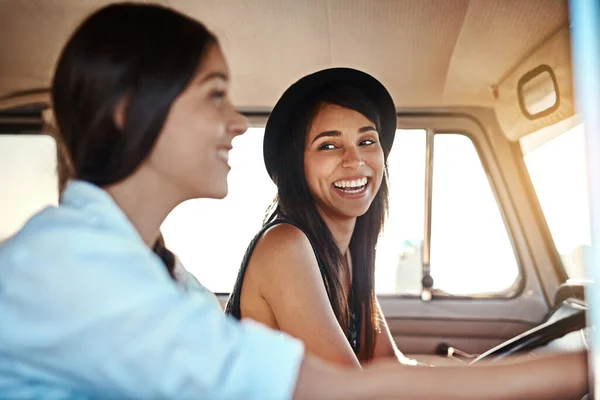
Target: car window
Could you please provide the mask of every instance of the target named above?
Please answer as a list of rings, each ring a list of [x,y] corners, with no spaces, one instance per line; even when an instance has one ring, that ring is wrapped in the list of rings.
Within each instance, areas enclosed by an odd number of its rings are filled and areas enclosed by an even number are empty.
[[[499,208],[485,171],[473,142],[468,137],[461,134],[438,134],[434,136],[430,257],[431,275],[434,280],[434,288],[455,295],[463,295],[504,292],[516,282],[520,273],[514,251]],[[377,270],[377,290],[379,294],[418,294],[421,290],[422,266],[422,247],[424,236],[424,213],[426,134],[425,130],[399,131],[389,159],[390,177],[390,215],[378,249]]]
[[[554,242],[568,276],[572,278],[585,278],[585,270],[584,253],[591,244],[590,229],[590,211],[588,193],[584,128],[576,116],[533,133],[521,139],[520,143],[527,169]]]
[[[32,132],[31,134],[0,134],[0,185],[2,192],[0,199],[0,243],[11,236],[19,230],[29,218],[47,206],[58,204],[59,197],[57,167],[57,150],[55,140],[50,136]]]
[[[475,147],[465,135],[436,135],[434,157],[432,234],[431,245],[431,270],[436,288],[454,294],[470,294],[488,292],[500,292],[510,287],[518,277],[519,271],[501,215]],[[183,264],[212,292],[229,293],[233,287],[244,253],[253,236],[257,233],[276,194],[276,188],[264,170],[262,154],[263,128],[250,128],[246,134],[236,138],[230,157],[229,193],[225,200],[191,200],[180,205],[168,216],[161,228],[168,247],[177,254]],[[424,232],[425,130],[398,130],[389,161],[390,213],[377,249],[376,272],[376,289],[378,294],[419,294],[421,286],[421,248]]]

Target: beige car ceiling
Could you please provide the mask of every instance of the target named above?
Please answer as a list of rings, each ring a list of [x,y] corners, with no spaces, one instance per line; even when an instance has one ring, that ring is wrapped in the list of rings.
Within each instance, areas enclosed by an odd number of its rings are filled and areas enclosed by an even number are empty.
[[[568,25],[568,5],[566,0],[245,0],[172,0],[161,2],[200,20],[217,34],[228,59],[232,75],[232,93],[235,104],[244,109],[269,111],[285,88],[303,75],[326,67],[349,66],[363,70],[379,78],[390,91],[399,109],[456,106],[495,106],[494,88],[503,82],[522,62],[562,28]],[[48,88],[53,67],[61,47],[75,27],[88,13],[112,1],[93,0],[0,0],[0,98],[25,89]]]

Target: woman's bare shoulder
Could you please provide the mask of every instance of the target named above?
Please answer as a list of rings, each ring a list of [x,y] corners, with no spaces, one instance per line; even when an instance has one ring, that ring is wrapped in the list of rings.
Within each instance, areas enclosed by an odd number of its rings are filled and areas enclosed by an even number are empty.
[[[275,281],[288,282],[292,284],[322,283],[317,260],[310,242],[305,233],[294,225],[282,223],[270,228],[264,233],[257,243],[249,262],[249,270],[253,275],[271,283]]]

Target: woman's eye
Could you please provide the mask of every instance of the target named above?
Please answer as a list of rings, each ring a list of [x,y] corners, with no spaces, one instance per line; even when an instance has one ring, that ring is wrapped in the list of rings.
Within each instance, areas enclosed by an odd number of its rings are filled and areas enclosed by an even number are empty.
[[[210,98],[216,103],[218,103],[222,102],[226,95],[225,91],[215,91],[211,93]]]
[[[335,149],[335,146],[333,144],[327,143],[325,144],[323,144],[318,147],[318,150],[331,150]]]
[[[376,141],[372,139],[368,139],[361,141],[360,145],[361,144],[362,145],[368,146],[366,145],[371,145],[376,143]]]

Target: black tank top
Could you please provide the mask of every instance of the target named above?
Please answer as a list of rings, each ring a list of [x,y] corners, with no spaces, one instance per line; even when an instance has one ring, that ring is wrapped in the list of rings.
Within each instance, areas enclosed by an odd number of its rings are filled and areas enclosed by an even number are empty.
[[[305,234],[309,241],[316,257],[323,280],[325,281],[323,262],[316,249],[311,238],[298,224],[291,220],[286,218],[279,218],[264,225],[257,235],[253,239],[249,245],[245,254],[232,292],[229,298],[225,309],[225,313],[241,320],[240,299],[244,277],[249,261],[258,241],[267,229],[278,224],[287,223],[294,226],[299,229]],[[361,309],[355,304],[354,295],[354,285],[352,284],[350,290],[348,301],[350,312],[350,319],[349,328],[346,336],[355,354],[359,355],[360,345]],[[329,291],[326,284],[325,286],[327,291]]]

